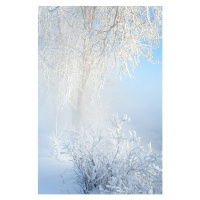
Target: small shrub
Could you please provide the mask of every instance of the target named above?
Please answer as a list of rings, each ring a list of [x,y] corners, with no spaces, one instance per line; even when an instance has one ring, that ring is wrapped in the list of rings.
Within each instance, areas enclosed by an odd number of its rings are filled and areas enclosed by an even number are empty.
[[[69,134],[66,144],[73,158],[75,168],[77,175],[79,185],[80,185],[85,193],[91,193],[91,191],[98,189],[100,193],[127,194],[162,194],[162,159],[161,155],[157,155],[151,146],[151,144],[148,145],[148,149],[146,151],[140,144],[140,138],[135,135],[137,133],[129,131],[129,136],[125,136],[121,130],[124,123],[130,120],[126,115],[120,120],[117,115],[115,115],[112,122],[112,126],[105,135],[99,130],[95,132],[91,130],[87,132],[83,130],[77,133]]]

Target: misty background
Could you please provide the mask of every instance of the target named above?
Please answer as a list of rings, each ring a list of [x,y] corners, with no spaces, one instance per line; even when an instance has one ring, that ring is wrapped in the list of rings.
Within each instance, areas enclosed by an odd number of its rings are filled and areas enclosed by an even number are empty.
[[[133,78],[124,77],[122,82],[118,78],[113,80],[108,84],[106,82],[101,96],[100,101],[104,102],[104,106],[107,108],[104,111],[110,114],[118,113],[121,118],[125,113],[131,118],[131,122],[123,126],[125,131],[132,130],[130,131],[136,130],[137,136],[141,137],[141,144],[145,146],[151,142],[153,148],[157,151],[162,151],[162,44],[160,48],[155,50],[154,55],[155,59],[161,63],[159,64],[153,64],[146,61],[146,59],[141,59],[140,66],[137,66],[134,71]],[[39,145],[39,154],[41,154],[44,149],[48,150],[49,142],[48,137],[51,133],[55,126],[55,114],[50,108],[46,107],[39,102],[38,110],[39,130],[39,135],[38,139]],[[70,121],[71,114],[69,110],[64,113],[65,117],[65,121]]]

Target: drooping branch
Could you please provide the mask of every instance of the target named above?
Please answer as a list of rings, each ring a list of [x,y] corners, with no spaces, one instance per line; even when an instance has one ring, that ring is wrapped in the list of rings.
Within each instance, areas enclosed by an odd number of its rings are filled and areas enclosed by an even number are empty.
[[[40,77],[46,85],[46,96],[50,96],[54,102],[59,107],[64,107],[71,106],[75,109],[78,108],[77,104],[80,93],[87,93],[87,99],[94,99],[98,97],[100,91],[104,84],[106,76],[114,69],[119,75],[123,74],[131,77],[131,69],[138,65],[141,57],[146,57],[151,63],[153,59],[152,53],[154,49],[159,47],[162,29],[162,7],[87,7],[39,7],[39,66],[41,73]],[[86,84],[90,82],[91,89],[89,94]]]

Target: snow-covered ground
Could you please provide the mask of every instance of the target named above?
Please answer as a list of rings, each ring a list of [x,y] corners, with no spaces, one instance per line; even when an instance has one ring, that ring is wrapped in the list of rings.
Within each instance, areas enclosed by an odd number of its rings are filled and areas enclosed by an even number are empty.
[[[73,170],[73,164],[70,160],[68,161],[63,162],[56,160],[53,159],[49,157],[39,157],[38,164],[39,162],[38,175],[38,182],[39,180],[38,189],[38,193],[41,194],[78,194],[83,192],[75,182],[76,175]]]
[[[81,194],[82,192],[81,188],[76,184],[76,175],[73,169],[73,165],[72,160],[70,157],[65,161],[60,161],[52,157],[50,153],[50,149],[48,141],[48,134],[43,133],[39,133],[39,140],[38,171],[38,194]]]

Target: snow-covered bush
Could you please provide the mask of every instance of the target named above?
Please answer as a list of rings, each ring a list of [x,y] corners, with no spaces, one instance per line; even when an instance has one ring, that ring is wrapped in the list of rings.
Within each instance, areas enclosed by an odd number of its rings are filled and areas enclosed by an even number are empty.
[[[61,134],[59,134],[59,135],[54,132],[51,132],[53,133],[49,136],[50,142],[51,153],[53,157],[60,159],[62,150],[63,148],[63,142],[61,138],[60,139]]]
[[[77,133],[72,132],[68,132],[69,136],[66,144],[73,158],[74,163],[79,185],[83,188],[84,193],[89,193],[94,190],[99,190],[100,193],[127,194],[162,194],[162,159],[161,155],[157,155],[149,143],[147,150],[140,145],[140,138],[135,135],[137,133],[129,131],[129,136],[121,132],[123,123],[129,121],[129,118],[125,115],[121,121],[116,114],[112,122],[112,127],[108,130],[106,134],[102,131],[83,130]]]
[[[63,131],[57,132],[59,131],[53,131],[49,137],[50,143],[50,148],[52,157],[53,157],[61,161],[63,161],[67,159],[66,154],[67,156],[69,152],[68,151],[66,147],[66,140],[65,136],[66,136]]]

